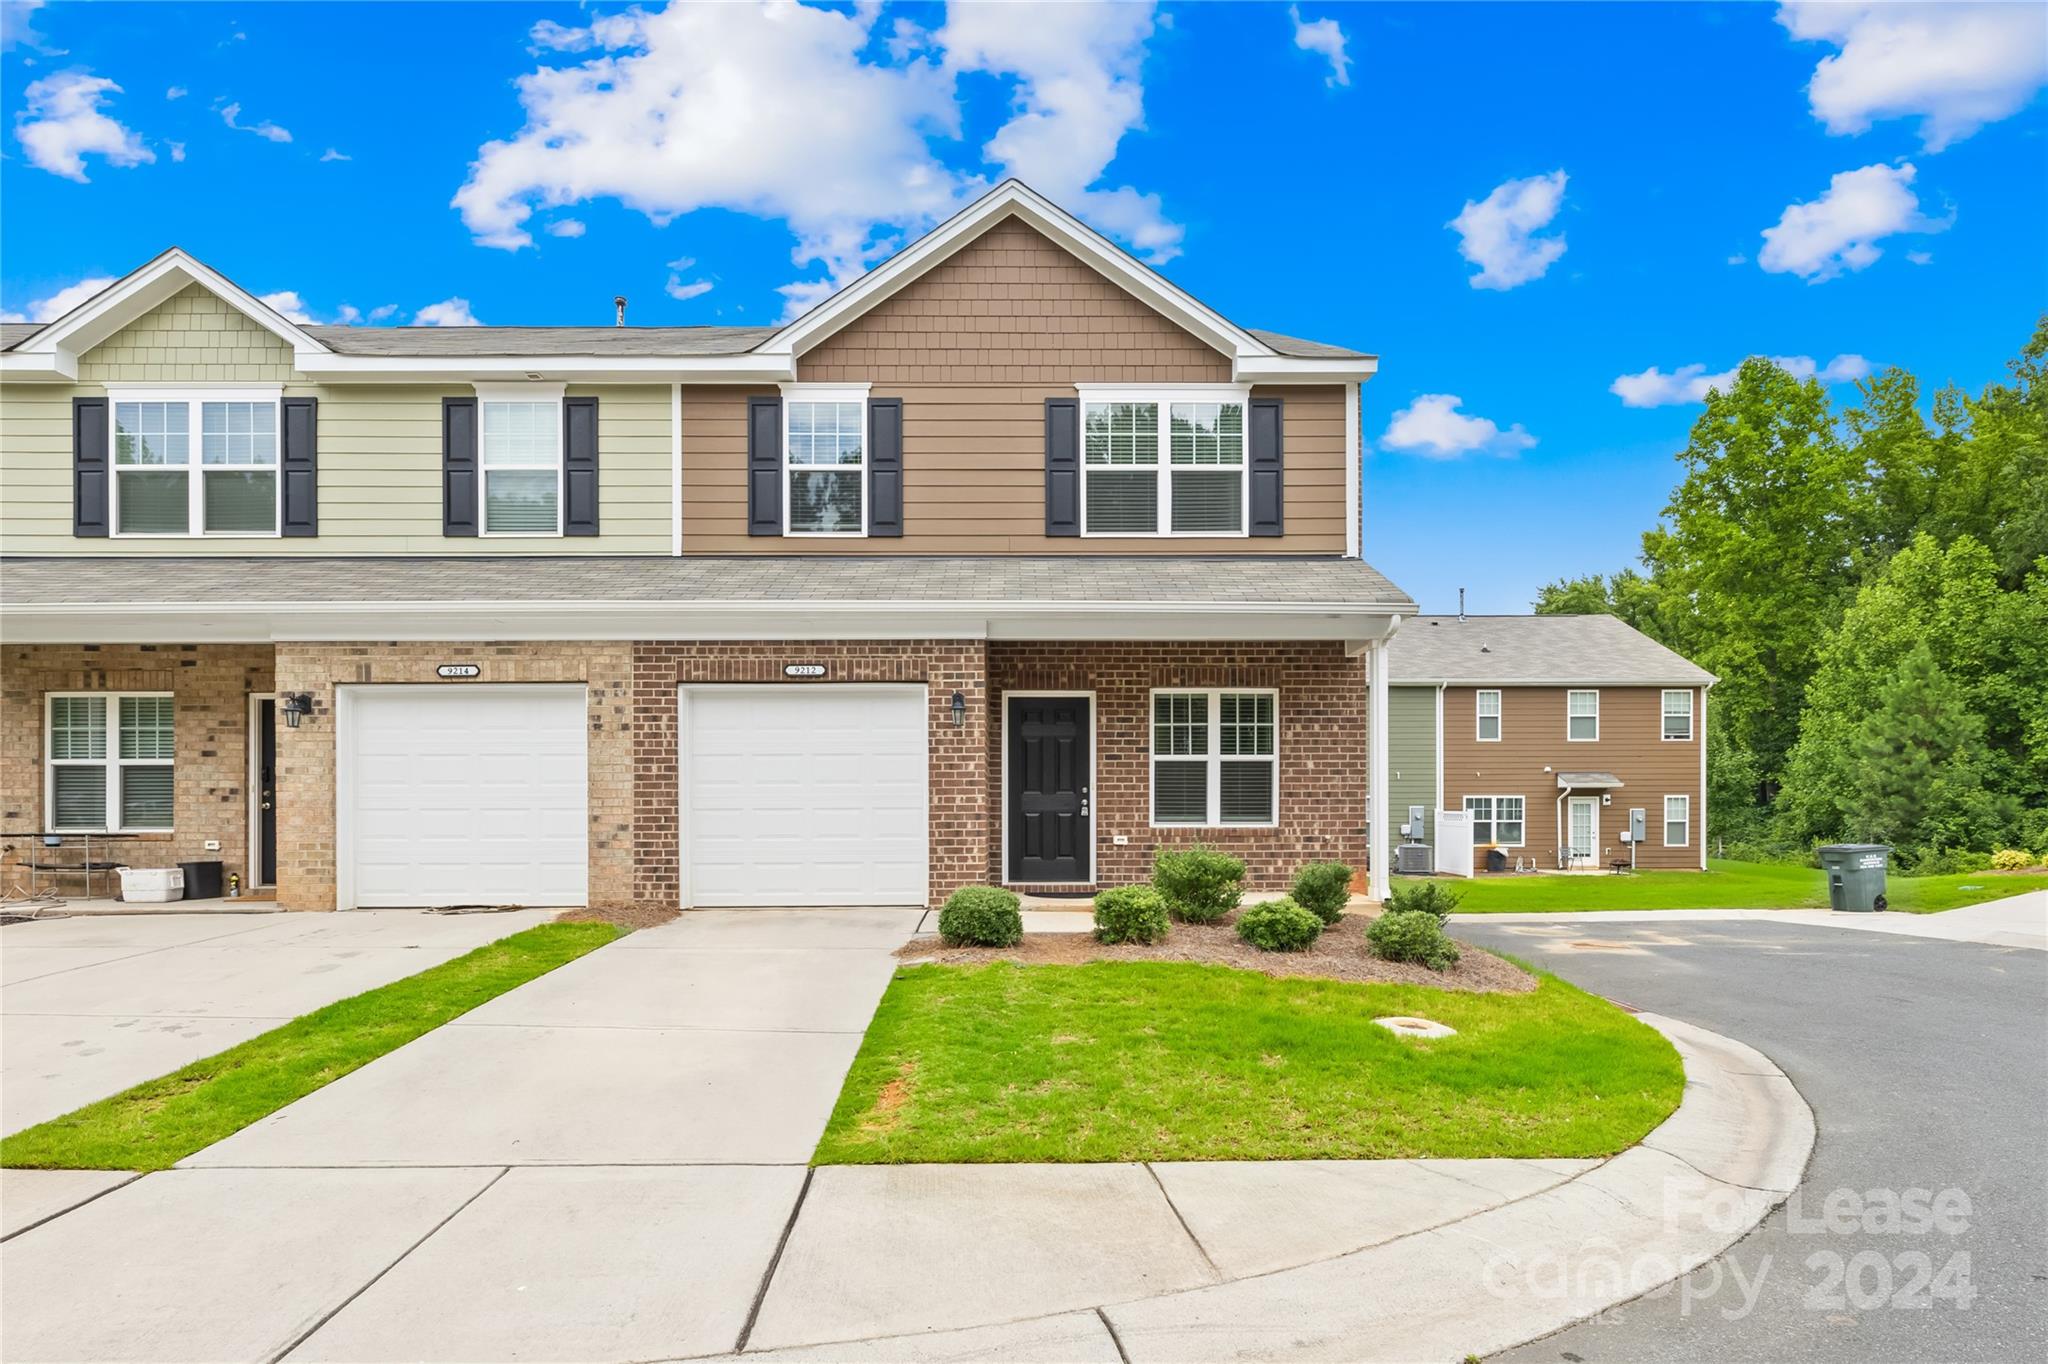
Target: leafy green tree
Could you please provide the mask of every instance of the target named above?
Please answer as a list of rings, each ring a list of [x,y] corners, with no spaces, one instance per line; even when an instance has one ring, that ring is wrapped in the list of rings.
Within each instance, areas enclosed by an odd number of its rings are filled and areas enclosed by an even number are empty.
[[[1607,578],[1596,574],[1573,579],[1561,579],[1540,589],[1533,607],[1535,614],[1569,615],[1610,614],[1663,643],[1663,626],[1657,611],[1657,590],[1654,584],[1634,569],[1624,569]]]
[[[2010,802],[1999,800],[1985,783],[1990,761],[1981,718],[1969,709],[1964,689],[1941,669],[1924,640],[1913,648],[1884,687],[1879,703],[1856,730],[1851,832],[1861,840],[1893,843],[1911,859],[1941,849],[1989,850],[2007,836],[2015,810]]]
[[[1765,834],[1765,820],[1760,804],[1761,780],[1753,757],[1730,737],[1727,724],[1710,696],[1705,734],[1707,767],[1706,805],[1709,836],[1718,844],[1756,844]]]
[[[1644,535],[1644,558],[1652,571],[1667,643],[1721,677],[1714,696],[1727,715],[1730,738],[1753,756],[1765,781],[1776,780],[1797,734],[1799,710],[1823,640],[1852,597],[1860,532],[1869,522],[1871,500],[1863,463],[1842,436],[1825,389],[1817,380],[1798,380],[1768,359],[1752,358],[1742,365],[1727,393],[1712,392],[1680,458],[1687,472],[1665,508],[1665,524]]]

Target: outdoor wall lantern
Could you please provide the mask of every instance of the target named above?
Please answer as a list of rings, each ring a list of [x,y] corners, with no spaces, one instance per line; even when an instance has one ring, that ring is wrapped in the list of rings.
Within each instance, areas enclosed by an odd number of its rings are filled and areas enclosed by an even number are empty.
[[[963,692],[957,690],[952,693],[950,700],[950,709],[953,722],[956,728],[964,727],[966,708],[966,699]]]
[[[282,712],[288,728],[298,729],[301,718],[313,714],[313,702],[310,694],[304,693],[288,694],[283,697]]]

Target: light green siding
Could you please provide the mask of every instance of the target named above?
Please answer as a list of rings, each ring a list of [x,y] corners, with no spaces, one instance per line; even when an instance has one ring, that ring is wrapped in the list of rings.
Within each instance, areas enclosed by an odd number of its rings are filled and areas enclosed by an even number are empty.
[[[599,535],[594,537],[446,537],[442,536],[441,399],[472,394],[467,386],[313,384],[294,374],[289,346],[195,284],[81,357],[78,385],[18,382],[0,385],[0,549],[13,554],[239,555],[448,554],[667,554],[671,548],[672,485],[669,386],[570,385],[568,394],[599,397]],[[286,395],[319,397],[319,536],[306,538],[129,537],[82,539],[72,537],[71,399],[104,393],[105,383],[279,383]]]
[[[1425,809],[1425,841],[1434,843],[1434,819],[1438,804],[1436,761],[1436,688],[1392,686],[1388,692],[1390,842],[1400,843],[1399,826],[1406,822],[1409,805],[1422,805]]]

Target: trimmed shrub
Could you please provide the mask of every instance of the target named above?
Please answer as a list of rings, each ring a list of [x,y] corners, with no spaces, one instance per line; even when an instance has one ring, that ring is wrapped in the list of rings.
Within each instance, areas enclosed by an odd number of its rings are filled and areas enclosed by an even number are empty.
[[[1159,892],[1150,886],[1118,887],[1098,893],[1094,900],[1096,938],[1107,944],[1133,943],[1146,944],[1162,941],[1167,935],[1169,922],[1166,904]]]
[[[1203,924],[1216,922],[1238,907],[1243,892],[1244,862],[1228,854],[1199,844],[1185,849],[1171,851],[1162,849],[1155,854],[1153,883],[1173,917],[1192,923]]]
[[[2036,865],[2037,859],[2029,852],[2019,849],[2006,848],[1994,851],[1991,862],[1992,868],[1998,870],[2020,870]]]
[[[1425,911],[1389,912],[1369,924],[1366,936],[1374,953],[1386,961],[1413,962],[1441,972],[1456,963],[1460,956],[1457,944],[1444,933],[1441,920],[1433,913]]]
[[[1005,889],[982,886],[968,886],[956,890],[941,909],[938,925],[942,940],[949,945],[964,945],[1001,948],[1017,945],[1022,935],[1019,896]]]
[[[1349,901],[1353,869],[1340,861],[1325,861],[1308,864],[1300,869],[1293,880],[1290,899],[1313,913],[1326,925],[1334,925],[1340,920]]]
[[[1425,880],[1391,889],[1384,908],[1387,915],[1406,913],[1425,913],[1435,918],[1440,923],[1461,901],[1462,895],[1444,882]]]
[[[1235,924],[1240,939],[1263,951],[1303,951],[1314,943],[1323,931],[1323,919],[1291,898],[1285,898],[1254,905],[1240,915]]]

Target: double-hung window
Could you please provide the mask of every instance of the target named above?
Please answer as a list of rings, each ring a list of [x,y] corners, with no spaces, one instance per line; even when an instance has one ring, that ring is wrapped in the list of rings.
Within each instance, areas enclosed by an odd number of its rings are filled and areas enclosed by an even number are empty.
[[[168,831],[173,827],[175,746],[174,697],[160,693],[52,694],[46,698],[46,827],[52,832],[115,832]]]
[[[276,536],[279,528],[281,485],[279,474],[279,391],[201,390],[174,392],[117,389],[112,395],[113,533],[122,536]]]
[[[1152,692],[1152,822],[1156,825],[1230,826],[1270,826],[1277,822],[1277,693],[1270,690],[1161,690]]]
[[[1597,741],[1599,737],[1599,692],[1595,690],[1570,690],[1568,694],[1568,719],[1567,740],[1572,741]]]
[[[785,527],[790,535],[865,535],[866,526],[866,393],[861,391],[786,391],[784,403],[784,467]]]
[[[1693,693],[1689,690],[1663,690],[1662,695],[1662,739],[1667,740],[1691,740],[1693,728]]]
[[[1664,847],[1685,847],[1689,841],[1689,813],[1690,797],[1685,795],[1667,795],[1664,799]]]
[[[1463,798],[1463,807],[1472,818],[1472,835],[1475,846],[1521,847],[1525,842],[1525,797],[1517,795],[1467,796]]]
[[[1483,689],[1476,692],[1476,740],[1484,742],[1500,741],[1502,732],[1501,691],[1492,689]]]
[[[1082,529],[1088,536],[1241,536],[1247,534],[1247,400],[1243,390],[1084,390],[1082,394]]]
[[[479,464],[481,476],[482,532],[488,536],[558,536],[562,534],[563,408],[560,391],[544,396],[522,391],[513,396],[479,391]]]

